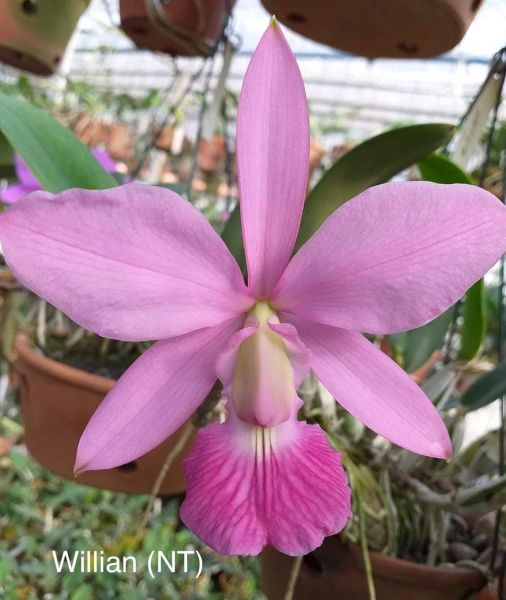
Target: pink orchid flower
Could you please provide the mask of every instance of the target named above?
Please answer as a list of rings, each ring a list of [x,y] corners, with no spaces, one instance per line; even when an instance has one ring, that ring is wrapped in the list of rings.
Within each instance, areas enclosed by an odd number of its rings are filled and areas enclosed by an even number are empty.
[[[0,201],[8,204],[12,204],[31,192],[41,190],[40,184],[19,154],[16,154],[14,158],[14,165],[18,183],[10,185],[0,192]],[[113,159],[108,155],[106,151],[99,148],[92,148],[92,153],[97,160],[105,170],[112,173],[116,170],[115,163]]]
[[[245,75],[238,112],[237,149],[242,225],[248,272],[247,287],[232,254],[202,215],[170,190],[134,184],[106,191],[69,190],[56,196],[37,191],[0,215],[0,237],[8,264],[26,286],[68,314],[73,320],[101,335],[122,340],[159,340],[125,372],[91,419],[79,443],[76,470],[108,469],[132,461],[162,442],[188,420],[219,378],[228,401],[226,422],[199,430],[195,447],[186,461],[187,495],[181,509],[182,520],[204,541],[223,554],[257,554],[267,543],[290,555],[304,554],[318,546],[325,536],[340,532],[350,516],[350,492],[339,454],[330,446],[322,429],[296,419],[301,402],[296,390],[310,368],[342,406],[371,429],[412,452],[445,459],[452,453],[449,435],[436,409],[411,378],[359,332],[384,334],[419,327],[445,310],[494,264],[506,248],[506,210],[494,196],[474,186],[411,182],[380,185],[360,194],[333,213],[307,243],[291,258],[302,214],[308,174],[309,134],[307,103],[300,71],[278,25],[267,29]]]

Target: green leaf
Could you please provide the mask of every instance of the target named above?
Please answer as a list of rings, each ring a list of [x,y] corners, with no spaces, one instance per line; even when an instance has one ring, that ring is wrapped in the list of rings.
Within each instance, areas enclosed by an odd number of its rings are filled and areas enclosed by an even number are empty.
[[[90,584],[82,583],[71,595],[69,600],[93,600],[94,595],[93,590]]]
[[[466,407],[470,410],[475,410],[487,405],[506,394],[506,362],[499,365],[493,370],[481,376],[473,382],[469,388],[464,392],[460,398],[460,404]]]
[[[463,307],[462,311],[463,321],[461,328],[461,349],[459,353],[459,357],[466,360],[472,359],[480,349],[486,332],[486,299],[484,282],[480,280],[468,291],[463,302]],[[463,183],[468,184],[473,184],[472,178],[448,158],[441,155],[433,154],[417,164],[421,175],[424,180],[445,184]]]
[[[503,491],[506,487],[506,475],[502,475],[502,476],[491,479],[485,482],[481,482],[466,488],[466,487],[458,489],[455,499],[456,504],[460,506],[468,506],[483,502],[491,502],[494,495]]]
[[[241,268],[245,268],[245,257],[242,236],[241,221],[239,205],[237,205],[227,222],[222,234],[222,238],[232,254],[236,259]]]
[[[369,139],[354,148],[338,160],[324,175],[310,193],[306,201],[296,248],[300,247],[337,208],[356,195],[372,186],[386,182],[394,176],[436,150],[446,142],[454,131],[454,127],[446,124],[423,124],[403,127],[391,130]]]
[[[5,137],[0,132],[0,177],[10,178],[15,175],[14,160],[14,154],[11,146]]]
[[[402,367],[409,372],[413,372],[427,361],[434,351],[442,346],[447,331],[453,317],[454,308],[453,306],[441,315],[423,326],[406,332],[405,333],[388,336],[394,347],[402,353],[403,357]]]
[[[459,357],[466,360],[471,360],[478,352],[482,344],[486,334],[487,326],[486,301],[486,292],[483,278],[472,286],[466,295],[463,305],[463,322],[461,330],[461,345]]]
[[[55,193],[71,188],[101,189],[115,187],[117,183],[113,176],[103,169],[86,146],[70,131],[47,114],[23,100],[0,94],[0,130],[12,146],[22,157],[45,190]]]
[[[447,184],[460,183],[473,184],[474,182],[471,177],[460,168],[460,167],[445,156],[440,154],[432,154],[416,164],[424,181],[431,181],[436,183]]]
[[[296,247],[300,247],[318,228],[328,216],[349,199],[371,186],[386,182],[396,174],[420,160],[444,144],[454,131],[454,127],[446,124],[424,124],[398,128],[381,134],[363,142],[338,160],[324,175],[310,193],[306,201]],[[237,207],[228,222],[221,236],[242,267],[245,263],[240,224],[239,207]]]

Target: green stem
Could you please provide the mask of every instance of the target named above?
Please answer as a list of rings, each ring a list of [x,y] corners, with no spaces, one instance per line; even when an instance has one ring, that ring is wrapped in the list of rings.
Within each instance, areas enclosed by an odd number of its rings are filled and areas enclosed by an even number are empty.
[[[343,453],[343,461],[350,476],[350,481],[352,489],[354,493],[357,508],[359,523],[359,536],[366,577],[368,590],[369,600],[376,600],[376,595],[372,567],[370,559],[366,529],[366,523],[364,509],[362,501],[362,492],[360,480],[360,475],[357,469],[346,453]]]
[[[366,576],[369,596],[369,600],[376,600],[375,588],[371,562],[368,547],[365,518],[362,501],[360,484],[355,485],[355,491],[358,511],[359,519],[360,543]]]

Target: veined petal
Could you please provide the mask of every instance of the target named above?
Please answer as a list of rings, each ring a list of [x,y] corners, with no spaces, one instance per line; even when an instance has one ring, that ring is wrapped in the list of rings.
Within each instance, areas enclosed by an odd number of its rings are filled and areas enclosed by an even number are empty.
[[[380,350],[360,334],[323,325],[308,322],[292,316],[284,315],[295,325],[302,340],[311,351],[311,367],[315,374],[341,405],[369,428],[396,444],[416,453],[437,458],[448,458],[451,454],[451,443],[447,429],[435,407],[409,375]]]
[[[176,431],[193,413],[209,392],[216,381],[214,366],[217,354],[222,351],[228,339],[240,325],[240,320],[235,319],[216,327],[204,329],[178,337],[157,342],[130,366],[103,401],[89,422],[80,440],[76,461],[76,471],[106,469],[125,464],[148,452]]]
[[[267,298],[290,258],[298,232],[307,186],[309,155],[309,126],[307,104],[303,82],[295,59],[279,26],[273,22],[268,28],[261,40],[248,67],[243,84],[239,102],[237,122],[237,158],[241,219],[248,270],[249,286],[257,298]]]
[[[421,326],[441,313],[462,296],[469,287],[490,269],[506,249],[506,209],[495,196],[475,186],[457,184],[445,185],[423,182],[386,183],[372,188],[341,206],[299,251],[287,267],[273,296],[273,301],[277,309],[314,321],[350,330],[377,333],[397,332]]]
[[[180,513],[182,521],[200,538],[219,553],[227,555],[257,555],[265,545],[271,545],[288,555],[303,555],[318,547],[326,536],[342,531],[350,515],[350,491],[341,462],[340,454],[331,448],[323,431],[316,425],[310,425],[296,420],[295,413],[291,419],[273,428],[265,429],[241,422],[232,411],[225,425],[213,424],[199,431],[194,449],[184,462],[187,482],[187,494]]]
[[[0,216],[0,239],[7,263],[20,281],[37,294],[66,313],[77,323],[105,337],[133,341],[165,338],[221,323],[247,310],[251,303],[238,266],[226,247],[203,216],[178,195],[168,190],[139,184],[130,184],[113,189],[97,191],[72,189],[55,196],[42,192],[34,193],[12,206]]]

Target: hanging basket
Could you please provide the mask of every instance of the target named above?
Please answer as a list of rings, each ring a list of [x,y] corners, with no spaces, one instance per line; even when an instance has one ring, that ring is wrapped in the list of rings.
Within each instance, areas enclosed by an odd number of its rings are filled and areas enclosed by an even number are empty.
[[[121,29],[130,37],[137,47],[167,53],[174,56],[206,56],[210,55],[216,43],[219,39],[228,14],[235,3],[235,0],[158,0],[120,0]]]
[[[57,70],[62,60],[67,45],[80,17],[87,7],[90,0],[0,0],[0,61],[11,66],[28,71],[37,75],[51,75]]]
[[[75,481],[73,470],[78,442],[87,423],[104,397],[114,385],[114,380],[71,367],[46,357],[35,351],[26,336],[19,335],[15,345],[14,377],[20,391],[25,432],[25,442],[30,453],[39,463],[63,478]],[[114,469],[86,472],[79,476],[77,482],[120,492],[137,493],[150,493],[154,483],[169,453],[178,441],[182,428],[152,451],[129,463]],[[185,491],[185,483],[181,460],[191,449],[195,438],[191,437],[188,442],[169,470],[160,489],[160,495],[173,496]]]
[[[449,51],[460,42],[482,4],[482,0],[384,0],[371,2],[371,0],[311,0],[261,0],[266,9],[285,25],[304,36],[337,49],[368,57],[418,58],[434,56]]]

